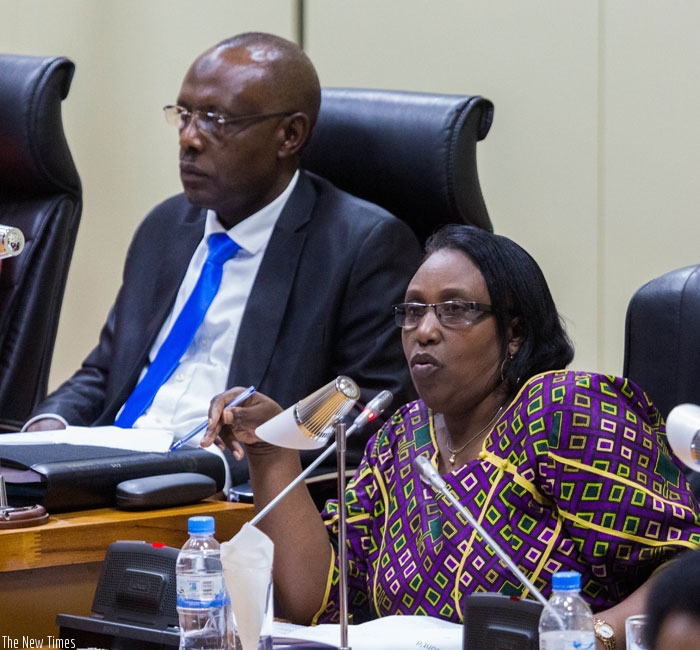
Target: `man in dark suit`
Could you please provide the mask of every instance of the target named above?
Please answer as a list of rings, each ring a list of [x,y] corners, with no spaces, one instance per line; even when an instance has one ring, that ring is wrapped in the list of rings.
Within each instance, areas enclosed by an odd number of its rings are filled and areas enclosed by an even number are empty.
[[[384,388],[393,392],[397,403],[406,402],[412,390],[390,306],[400,300],[421,255],[419,244],[407,226],[378,207],[348,195],[321,178],[299,169],[301,151],[309,137],[320,107],[320,86],[313,66],[302,50],[289,41],[267,34],[250,33],[231,38],[206,51],[191,66],[184,79],[176,105],[165,108],[166,118],[179,129],[180,174],[184,192],[157,206],[140,225],[129,248],[120,291],[96,346],[78,371],[41,404],[24,429],[55,428],[68,424],[88,426],[119,423],[120,411],[166,341],[204,265],[209,235],[220,232],[233,239],[241,249],[224,264],[221,285],[189,347],[148,405],[129,426],[172,429],[180,436],[206,417],[210,398],[229,387],[253,385],[287,407],[343,373],[358,382],[366,398]],[[359,454],[362,440],[354,445]]]

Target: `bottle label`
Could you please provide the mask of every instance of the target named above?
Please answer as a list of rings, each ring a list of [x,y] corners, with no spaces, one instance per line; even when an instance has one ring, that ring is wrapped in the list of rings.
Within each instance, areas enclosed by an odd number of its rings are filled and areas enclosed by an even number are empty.
[[[595,650],[596,644],[596,640],[594,632],[590,631],[564,631],[559,630],[540,633],[539,638],[539,646],[540,650]]]
[[[183,575],[185,576],[178,576],[176,581],[177,589],[177,605],[182,607],[199,608],[219,607],[224,605],[224,597],[225,591],[222,575],[194,576]]]

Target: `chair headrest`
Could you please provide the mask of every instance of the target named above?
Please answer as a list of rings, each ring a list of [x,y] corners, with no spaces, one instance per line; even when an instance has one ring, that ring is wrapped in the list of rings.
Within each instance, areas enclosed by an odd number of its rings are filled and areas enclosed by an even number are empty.
[[[410,225],[422,241],[442,224],[452,222],[473,224],[492,231],[479,182],[476,159],[476,143],[486,137],[492,124],[494,105],[484,97],[420,93],[399,91],[336,88],[324,88],[320,113],[309,142],[302,154],[302,166],[326,178],[342,189],[384,207]]]
[[[74,71],[74,64],[65,57],[41,57],[6,54],[0,54],[0,163],[0,195],[5,197],[30,193],[34,196],[59,192],[80,193],[80,180],[67,144],[63,128],[61,109],[61,101],[67,96]]]
[[[626,315],[624,362],[623,374],[634,381],[643,388],[665,418],[673,407],[682,403],[700,403],[700,287],[700,265],[692,265],[673,270],[651,280],[637,290],[629,302]]]

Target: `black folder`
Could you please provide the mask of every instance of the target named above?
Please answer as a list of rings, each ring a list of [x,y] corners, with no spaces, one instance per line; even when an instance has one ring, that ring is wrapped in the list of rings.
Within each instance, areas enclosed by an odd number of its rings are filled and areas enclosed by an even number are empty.
[[[215,480],[219,491],[225,484],[225,463],[218,455],[197,447],[183,447],[175,451],[162,453],[142,452],[94,446],[43,444],[12,445],[0,444],[0,473],[4,477],[9,505],[21,507],[40,504],[50,512],[71,511],[116,505],[116,486],[123,481],[149,476],[187,472],[203,474]]]

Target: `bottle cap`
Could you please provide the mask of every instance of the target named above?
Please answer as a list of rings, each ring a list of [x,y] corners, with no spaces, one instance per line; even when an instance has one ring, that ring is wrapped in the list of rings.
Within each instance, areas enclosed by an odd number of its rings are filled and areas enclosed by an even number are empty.
[[[213,517],[209,516],[196,516],[188,518],[188,534],[213,534],[215,531],[215,521]]]
[[[563,590],[573,590],[577,591],[580,590],[581,581],[581,577],[580,573],[573,571],[566,572],[558,572],[553,575],[552,584],[554,591]]]

